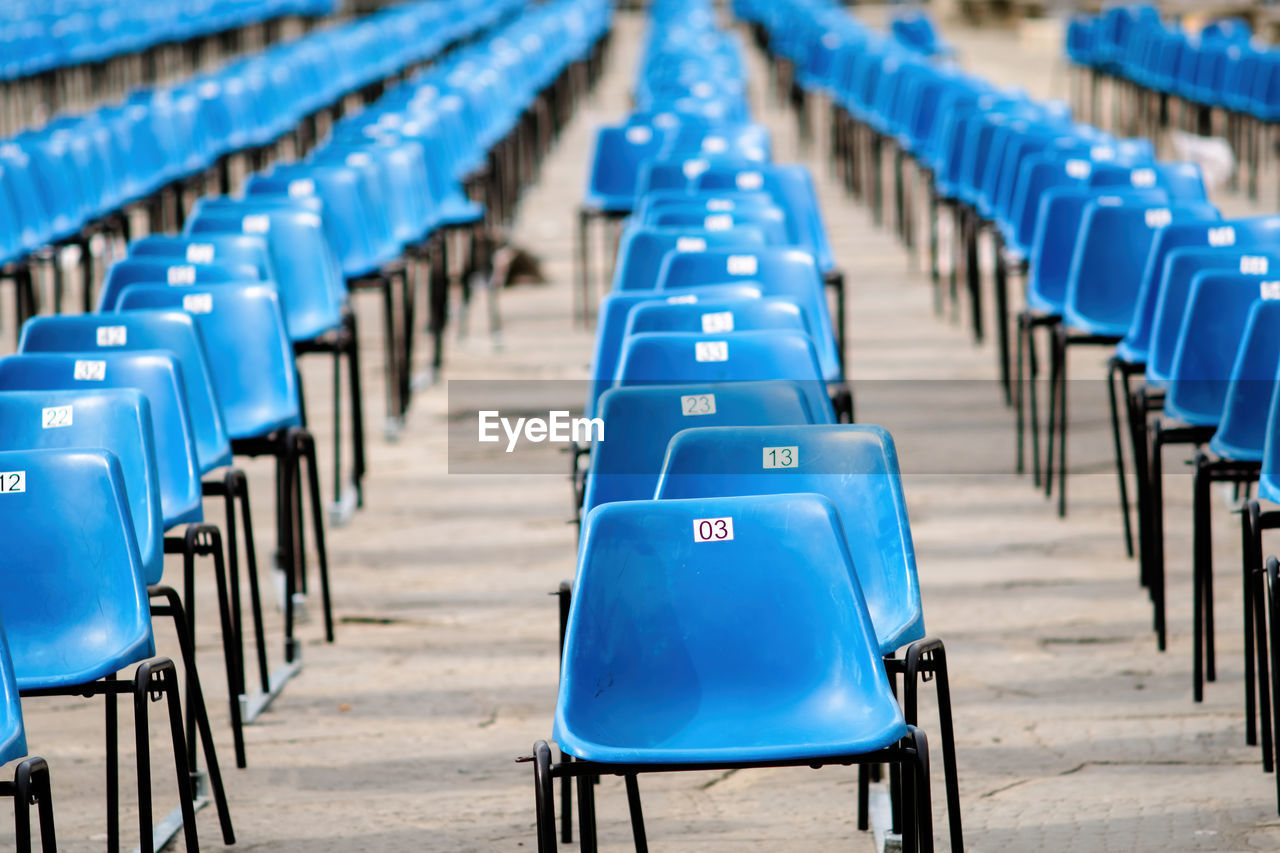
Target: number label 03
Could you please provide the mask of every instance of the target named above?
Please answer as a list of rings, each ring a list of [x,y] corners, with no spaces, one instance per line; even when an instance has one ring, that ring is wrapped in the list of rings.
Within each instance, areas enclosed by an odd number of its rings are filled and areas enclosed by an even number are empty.
[[[733,520],[730,516],[721,518],[697,519],[693,520],[694,542],[730,541],[734,539],[733,526]]]

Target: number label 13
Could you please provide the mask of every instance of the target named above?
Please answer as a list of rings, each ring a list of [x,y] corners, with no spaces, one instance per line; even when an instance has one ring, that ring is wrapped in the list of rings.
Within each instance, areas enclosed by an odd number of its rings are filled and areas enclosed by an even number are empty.
[[[721,518],[699,519],[693,520],[694,536],[694,542],[728,541],[734,539],[733,526],[733,520],[730,516]]]
[[[798,446],[780,446],[776,447],[763,447],[763,468],[767,469],[776,468],[794,468],[798,466]]]

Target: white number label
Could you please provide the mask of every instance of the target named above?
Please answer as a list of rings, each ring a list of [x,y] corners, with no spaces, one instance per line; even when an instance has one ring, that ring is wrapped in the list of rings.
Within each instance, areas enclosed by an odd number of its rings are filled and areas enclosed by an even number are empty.
[[[1106,162],[1115,159],[1116,153],[1114,149],[1108,146],[1094,146],[1091,150],[1091,158],[1100,162]]]
[[[728,148],[728,143],[723,137],[715,136],[711,136],[704,139],[701,149],[713,154],[719,154],[725,152]]]
[[[1074,179],[1085,179],[1091,174],[1091,165],[1088,161],[1079,159],[1071,159],[1066,162],[1065,169],[1068,176]]]
[[[703,519],[695,519],[693,522],[695,542],[727,541],[734,539],[733,528],[733,521],[731,517]]]
[[[733,227],[733,219],[731,215],[722,213],[716,213],[706,217],[704,221],[704,227],[709,231],[720,231],[727,230]]]
[[[714,394],[700,394],[698,395],[687,395],[681,396],[682,413],[687,416],[716,414],[716,403]]]
[[[1156,174],[1153,169],[1147,168],[1134,170],[1131,174],[1131,185],[1138,188],[1146,188],[1154,186],[1156,182]]]
[[[682,170],[687,179],[692,180],[707,170],[709,166],[708,162],[703,159],[691,159],[683,162]]]
[[[732,255],[727,258],[727,271],[730,275],[741,276],[752,276],[757,274],[758,270],[758,260],[756,256],[752,255]]]
[[[700,237],[692,237],[682,236],[677,239],[676,248],[678,252],[701,252],[706,250],[706,240]]]
[[[268,233],[270,230],[270,219],[269,215],[263,214],[251,214],[242,218],[242,232],[249,234],[255,234]]]
[[[1260,297],[1264,300],[1273,300],[1280,299],[1280,281],[1267,281],[1260,284]]]
[[[763,177],[760,172],[752,171],[739,173],[736,177],[735,182],[738,189],[746,191],[757,190],[761,188],[763,184]]]
[[[705,313],[701,317],[702,332],[711,334],[725,332],[730,332],[734,330],[734,317],[731,311]]]
[[[1166,208],[1155,208],[1149,209],[1145,212],[1145,220],[1147,227],[1155,229],[1163,227],[1169,224],[1172,220],[1171,212]]]
[[[73,379],[78,380],[101,381],[105,379],[105,372],[106,362],[101,360],[76,360],[74,364]]]
[[[778,447],[763,447],[763,468],[767,469],[780,468],[795,468],[798,464],[798,446],[782,446]]]
[[[172,266],[167,269],[167,280],[169,285],[190,285],[195,283],[196,279],[196,270],[194,266],[186,265]]]
[[[213,262],[215,257],[215,247],[213,244],[201,243],[189,244],[186,251],[186,259],[188,263],[208,264]]]
[[[313,179],[308,178],[291,180],[288,185],[288,195],[295,198],[300,197],[307,197],[315,195],[315,184]]]
[[[626,140],[631,143],[637,145],[641,145],[649,142],[652,137],[652,132],[650,128],[640,125],[627,128],[625,135]]]
[[[712,199],[707,201],[707,210],[715,212],[730,212],[734,210],[734,204],[732,200],[726,199]]]
[[[728,352],[727,341],[696,341],[695,346],[695,357],[697,362],[722,362],[728,360]]]
[[[183,309],[188,312],[194,314],[206,314],[211,312],[213,307],[212,293],[193,293],[185,295],[183,299]]]
[[[1231,246],[1235,244],[1236,240],[1236,235],[1233,226],[1220,226],[1208,229],[1207,236],[1209,245],[1215,247]]]
[[[1242,256],[1240,263],[1240,271],[1242,274],[1263,275],[1268,274],[1269,264],[1269,259],[1264,256]]]
[[[356,152],[348,155],[346,159],[346,164],[354,168],[367,168],[370,164],[370,159],[368,154],[361,152]]]
[[[68,406],[46,407],[42,409],[42,428],[46,429],[71,426],[73,423],[73,406],[69,405]]]
[[[692,293],[688,295],[667,297],[667,304],[692,304],[698,302],[698,297]]]
[[[26,492],[26,471],[14,471],[12,472],[0,472],[0,494]]]
[[[99,326],[96,330],[96,342],[99,347],[104,347],[125,346],[127,343],[127,326],[117,325],[115,326]]]

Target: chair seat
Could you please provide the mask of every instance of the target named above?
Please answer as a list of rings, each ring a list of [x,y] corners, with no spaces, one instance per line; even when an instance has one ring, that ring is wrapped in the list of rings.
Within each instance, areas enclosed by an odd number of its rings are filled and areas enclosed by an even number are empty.
[[[1240,446],[1220,438],[1221,430],[1210,439],[1209,450],[1220,458],[1243,462],[1261,463],[1263,458],[1262,448]]]
[[[1125,339],[1119,342],[1116,346],[1116,357],[1121,361],[1130,365],[1145,365],[1148,357],[1148,351],[1144,348],[1137,348]]]

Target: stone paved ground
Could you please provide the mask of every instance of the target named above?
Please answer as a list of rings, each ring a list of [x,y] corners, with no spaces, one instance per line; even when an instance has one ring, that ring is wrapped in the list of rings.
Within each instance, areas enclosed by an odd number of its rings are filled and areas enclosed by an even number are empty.
[[[1073,388],[1076,418],[1070,518],[1061,522],[1025,479],[1012,475],[1012,419],[996,397],[992,352],[931,313],[930,288],[892,239],[842,194],[816,158],[812,164],[836,254],[851,283],[850,360],[861,419],[887,425],[898,437],[930,631],[949,643],[968,848],[977,851],[1244,850],[1280,847],[1273,779],[1261,773],[1256,750],[1244,746],[1234,518],[1216,507],[1220,679],[1199,706],[1190,701],[1188,478],[1169,477],[1170,649],[1157,654],[1133,563],[1123,557],[1097,383]],[[330,532],[339,643],[324,646],[315,620],[304,626],[306,670],[248,732],[250,768],[227,772],[241,849],[283,851],[480,851],[528,849],[533,843],[531,773],[512,761],[551,730],[557,659],[553,600],[546,595],[573,570],[574,539],[564,478],[545,475],[450,475],[446,463],[446,387],[421,393],[399,444],[372,437],[367,506],[352,526]],[[580,379],[587,375],[591,336],[570,326],[572,209],[583,185],[591,127],[622,114],[641,30],[637,19],[623,15],[608,76],[565,135],[523,207],[516,238],[541,256],[551,283],[503,293],[504,346],[493,350],[478,310],[469,339],[451,342],[449,378]],[[851,771],[777,770],[645,780],[654,850],[870,850],[854,828],[855,778]],[[53,766],[61,843],[70,851],[102,849],[101,712],[80,701],[27,702],[31,746]],[[995,32],[951,31],[965,62],[982,73],[1049,93],[1057,44]],[[210,583],[201,580],[201,649],[223,762],[230,760]],[[763,69],[754,58],[756,116],[774,129],[777,160],[797,158],[792,122],[763,96]],[[623,850],[628,838],[620,786],[606,779],[599,800],[603,843]],[[327,446],[326,373],[312,364],[304,370],[322,448]],[[369,412],[379,411],[381,386],[376,340],[368,343]],[[1073,354],[1073,376],[1102,376],[1099,354]],[[267,518],[268,468],[251,463],[257,503]],[[208,811],[199,819],[204,847],[217,848],[216,825]],[[365,329],[377,328],[376,302],[361,298]],[[122,737],[122,763],[132,761],[128,735]],[[160,790],[172,772],[156,761]],[[261,551],[269,554],[269,526],[263,522]],[[161,649],[174,646],[162,627]]]

